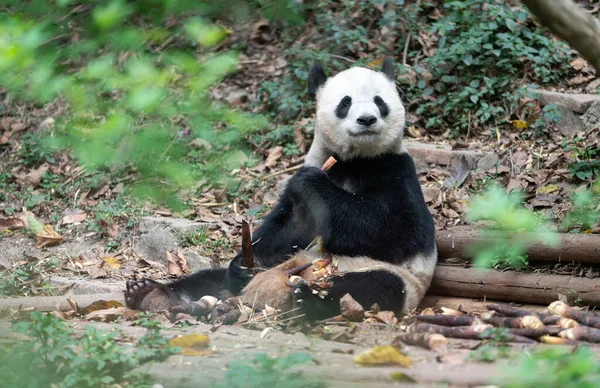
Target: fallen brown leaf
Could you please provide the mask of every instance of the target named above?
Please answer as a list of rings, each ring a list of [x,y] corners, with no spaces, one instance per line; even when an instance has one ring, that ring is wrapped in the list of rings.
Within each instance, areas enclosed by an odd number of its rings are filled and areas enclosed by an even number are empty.
[[[167,264],[167,272],[169,275],[180,276],[186,273],[190,272],[185,258],[178,250],[174,250],[170,252],[166,250],[166,255],[168,263]]]
[[[115,300],[108,300],[110,301],[103,300],[99,300],[92,303],[84,308],[78,308],[79,313],[83,315],[87,315],[93,312],[100,310],[113,309],[113,308],[124,307],[121,303]]]
[[[87,217],[87,216],[86,212],[80,209],[76,209],[66,212],[62,220],[63,225],[64,224],[69,224],[78,223],[84,221]]]
[[[366,312],[365,313],[365,317],[368,318],[373,318],[380,322],[390,325],[395,325],[398,321],[393,311],[380,311],[376,313]]]
[[[62,240],[62,236],[55,231],[54,230],[51,225],[45,225],[42,231],[36,235],[36,248],[40,249],[49,246],[59,245]]]
[[[28,174],[19,176],[18,175],[17,180],[22,184],[30,187],[34,187],[39,184],[41,180],[43,175],[48,171],[49,167],[48,163],[41,164],[41,166],[34,170],[31,170]]]
[[[98,310],[85,315],[86,320],[97,321],[111,322],[120,318],[124,318],[130,320],[134,319],[136,315],[141,312],[138,310],[133,310],[126,307],[116,307],[118,308],[113,308]]]
[[[294,141],[300,152],[303,154],[306,152],[306,141],[303,130],[301,126],[296,125],[295,127],[294,125]]]
[[[13,230],[25,228],[26,226],[25,222],[21,219],[17,218],[9,218],[7,219],[0,219],[0,230]]]
[[[350,294],[345,294],[340,300],[340,311],[342,316],[347,319],[354,322],[360,322],[364,318],[365,312],[364,308],[356,301],[352,297]]]
[[[271,168],[275,166],[278,160],[282,157],[283,153],[283,147],[281,146],[277,146],[270,149],[267,157],[263,165],[267,168]]]
[[[92,267],[87,270],[88,275],[90,278],[91,279],[103,278],[107,276],[107,274],[105,270],[101,268],[97,267]]]

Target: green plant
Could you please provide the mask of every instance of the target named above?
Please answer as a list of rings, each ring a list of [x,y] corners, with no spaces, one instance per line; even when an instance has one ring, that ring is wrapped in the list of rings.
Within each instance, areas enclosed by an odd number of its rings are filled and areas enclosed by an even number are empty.
[[[203,228],[193,229],[185,230],[184,232],[180,233],[178,237],[179,241],[179,245],[182,247],[197,246],[204,244],[206,242],[207,238],[206,230]]]
[[[148,377],[143,365],[156,360],[162,360],[176,352],[176,348],[169,347],[168,341],[158,334],[157,329],[149,329],[146,335],[137,341],[134,348],[119,344],[120,334],[116,332],[107,332],[88,327],[79,335],[62,321],[52,315],[34,311],[30,317],[30,321],[17,322],[12,329],[16,332],[31,338],[13,347],[0,349],[0,369],[5,385],[16,387],[45,387],[49,386],[64,387],[108,387],[117,384],[130,387],[150,387]]]
[[[271,387],[294,388],[311,388],[326,387],[325,383],[319,379],[305,377],[300,371],[293,371],[294,367],[314,362],[314,359],[308,353],[293,353],[283,356],[272,358],[260,352],[247,361],[236,361],[231,363],[227,366],[226,379],[226,384],[221,384],[222,387],[243,387],[250,388],[271,386]]]
[[[557,388],[567,387],[588,388],[597,387],[600,376],[600,365],[597,361],[596,356],[585,346],[570,350],[562,348],[545,348],[532,353],[526,352],[516,360],[518,368],[514,371],[507,387],[532,388],[538,387]]]
[[[549,35],[544,35],[544,30],[534,26],[525,10],[502,1],[462,0],[444,1],[442,16],[426,30],[438,37],[436,53],[423,61],[423,66],[434,76],[430,82],[421,79],[413,93],[431,97],[418,106],[417,113],[427,116],[427,127],[439,127],[443,121],[457,130],[480,126],[487,123],[495,125],[505,122],[505,118],[516,110],[519,98],[525,94],[525,88],[514,82],[515,78],[525,75],[535,82],[544,83],[559,81],[565,72],[568,55],[567,46],[560,42],[554,42]]]
[[[580,190],[574,192],[571,198],[572,204],[572,208],[562,221],[562,227],[567,230],[571,230],[575,228],[583,232],[589,232],[590,227],[594,224],[600,222],[600,182],[598,182],[590,189],[583,188]]]
[[[521,206],[522,196],[518,193],[512,193],[508,195],[498,185],[490,185],[482,195],[478,196],[471,201],[466,216],[469,221],[485,221],[489,224],[481,230],[480,234],[486,241],[471,247],[474,259],[476,265],[482,267],[490,266],[494,262],[515,268],[520,268],[526,263],[525,254],[527,248],[533,243],[538,242],[551,245],[559,243],[557,237],[540,217]]]
[[[6,269],[0,273],[0,297],[29,296],[34,288],[48,288],[48,284],[44,283],[39,273],[35,262],[29,262],[27,263],[21,264],[11,269]]]
[[[510,358],[512,355],[511,349],[507,344],[510,334],[510,330],[506,328],[491,328],[492,338],[486,340],[475,349],[469,356],[470,359],[481,362],[493,362],[500,358]]]
[[[600,146],[577,147],[573,145],[570,146],[565,148],[564,151],[573,151],[572,156],[573,160],[569,162],[568,167],[571,173],[571,176],[576,177],[581,180],[593,182],[596,177],[600,174]]]

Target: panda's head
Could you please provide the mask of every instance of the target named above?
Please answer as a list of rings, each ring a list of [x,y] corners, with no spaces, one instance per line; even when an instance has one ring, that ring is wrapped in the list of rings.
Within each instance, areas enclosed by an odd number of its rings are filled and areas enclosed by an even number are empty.
[[[307,163],[313,159],[316,164],[328,156],[319,154],[333,153],[343,160],[349,160],[358,157],[372,157],[391,152],[401,152],[401,143],[405,121],[405,111],[395,85],[392,62],[386,58],[380,72],[361,67],[356,67],[345,70],[332,77],[328,77],[319,62],[313,65],[308,75],[308,88],[311,95],[316,97],[316,126],[312,152],[307,157]]]

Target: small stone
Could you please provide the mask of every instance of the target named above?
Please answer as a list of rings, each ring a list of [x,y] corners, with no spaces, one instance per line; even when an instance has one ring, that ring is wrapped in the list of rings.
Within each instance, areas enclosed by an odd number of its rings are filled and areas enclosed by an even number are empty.
[[[494,153],[490,152],[491,153],[488,153],[484,156],[477,162],[476,171],[477,172],[483,173],[488,171],[496,167],[498,163],[499,159],[498,155]]]
[[[573,113],[569,109],[562,106],[558,106],[558,109],[561,115],[559,123],[557,125],[559,132],[564,136],[570,139],[575,137],[578,134],[585,131],[584,125],[578,116]]]

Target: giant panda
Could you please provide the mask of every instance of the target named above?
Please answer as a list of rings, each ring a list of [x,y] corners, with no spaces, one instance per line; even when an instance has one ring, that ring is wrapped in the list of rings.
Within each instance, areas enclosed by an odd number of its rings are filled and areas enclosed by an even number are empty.
[[[260,306],[267,305],[284,310],[297,305],[310,321],[340,314],[340,299],[347,293],[367,309],[377,302],[381,309],[406,314],[417,307],[429,287],[437,261],[434,223],[423,197],[413,161],[402,142],[405,120],[405,111],[396,87],[392,62],[386,58],[380,71],[354,66],[329,78],[319,62],[312,65],[308,78],[308,93],[316,99],[316,120],[313,142],[306,156],[304,165],[290,178],[276,205],[253,234],[253,252],[256,266],[264,270],[253,275],[242,265],[241,251],[230,263],[228,268],[205,270],[167,284],[162,284],[146,279],[127,282],[125,296],[127,307],[144,310],[159,311],[194,301],[205,295],[239,295],[244,302]],[[325,295],[316,293],[302,280],[290,288],[286,271],[315,259],[314,250],[305,250],[317,236],[321,238],[321,250],[337,259],[339,274],[333,277]],[[330,155],[338,161],[327,173],[320,168]]]

